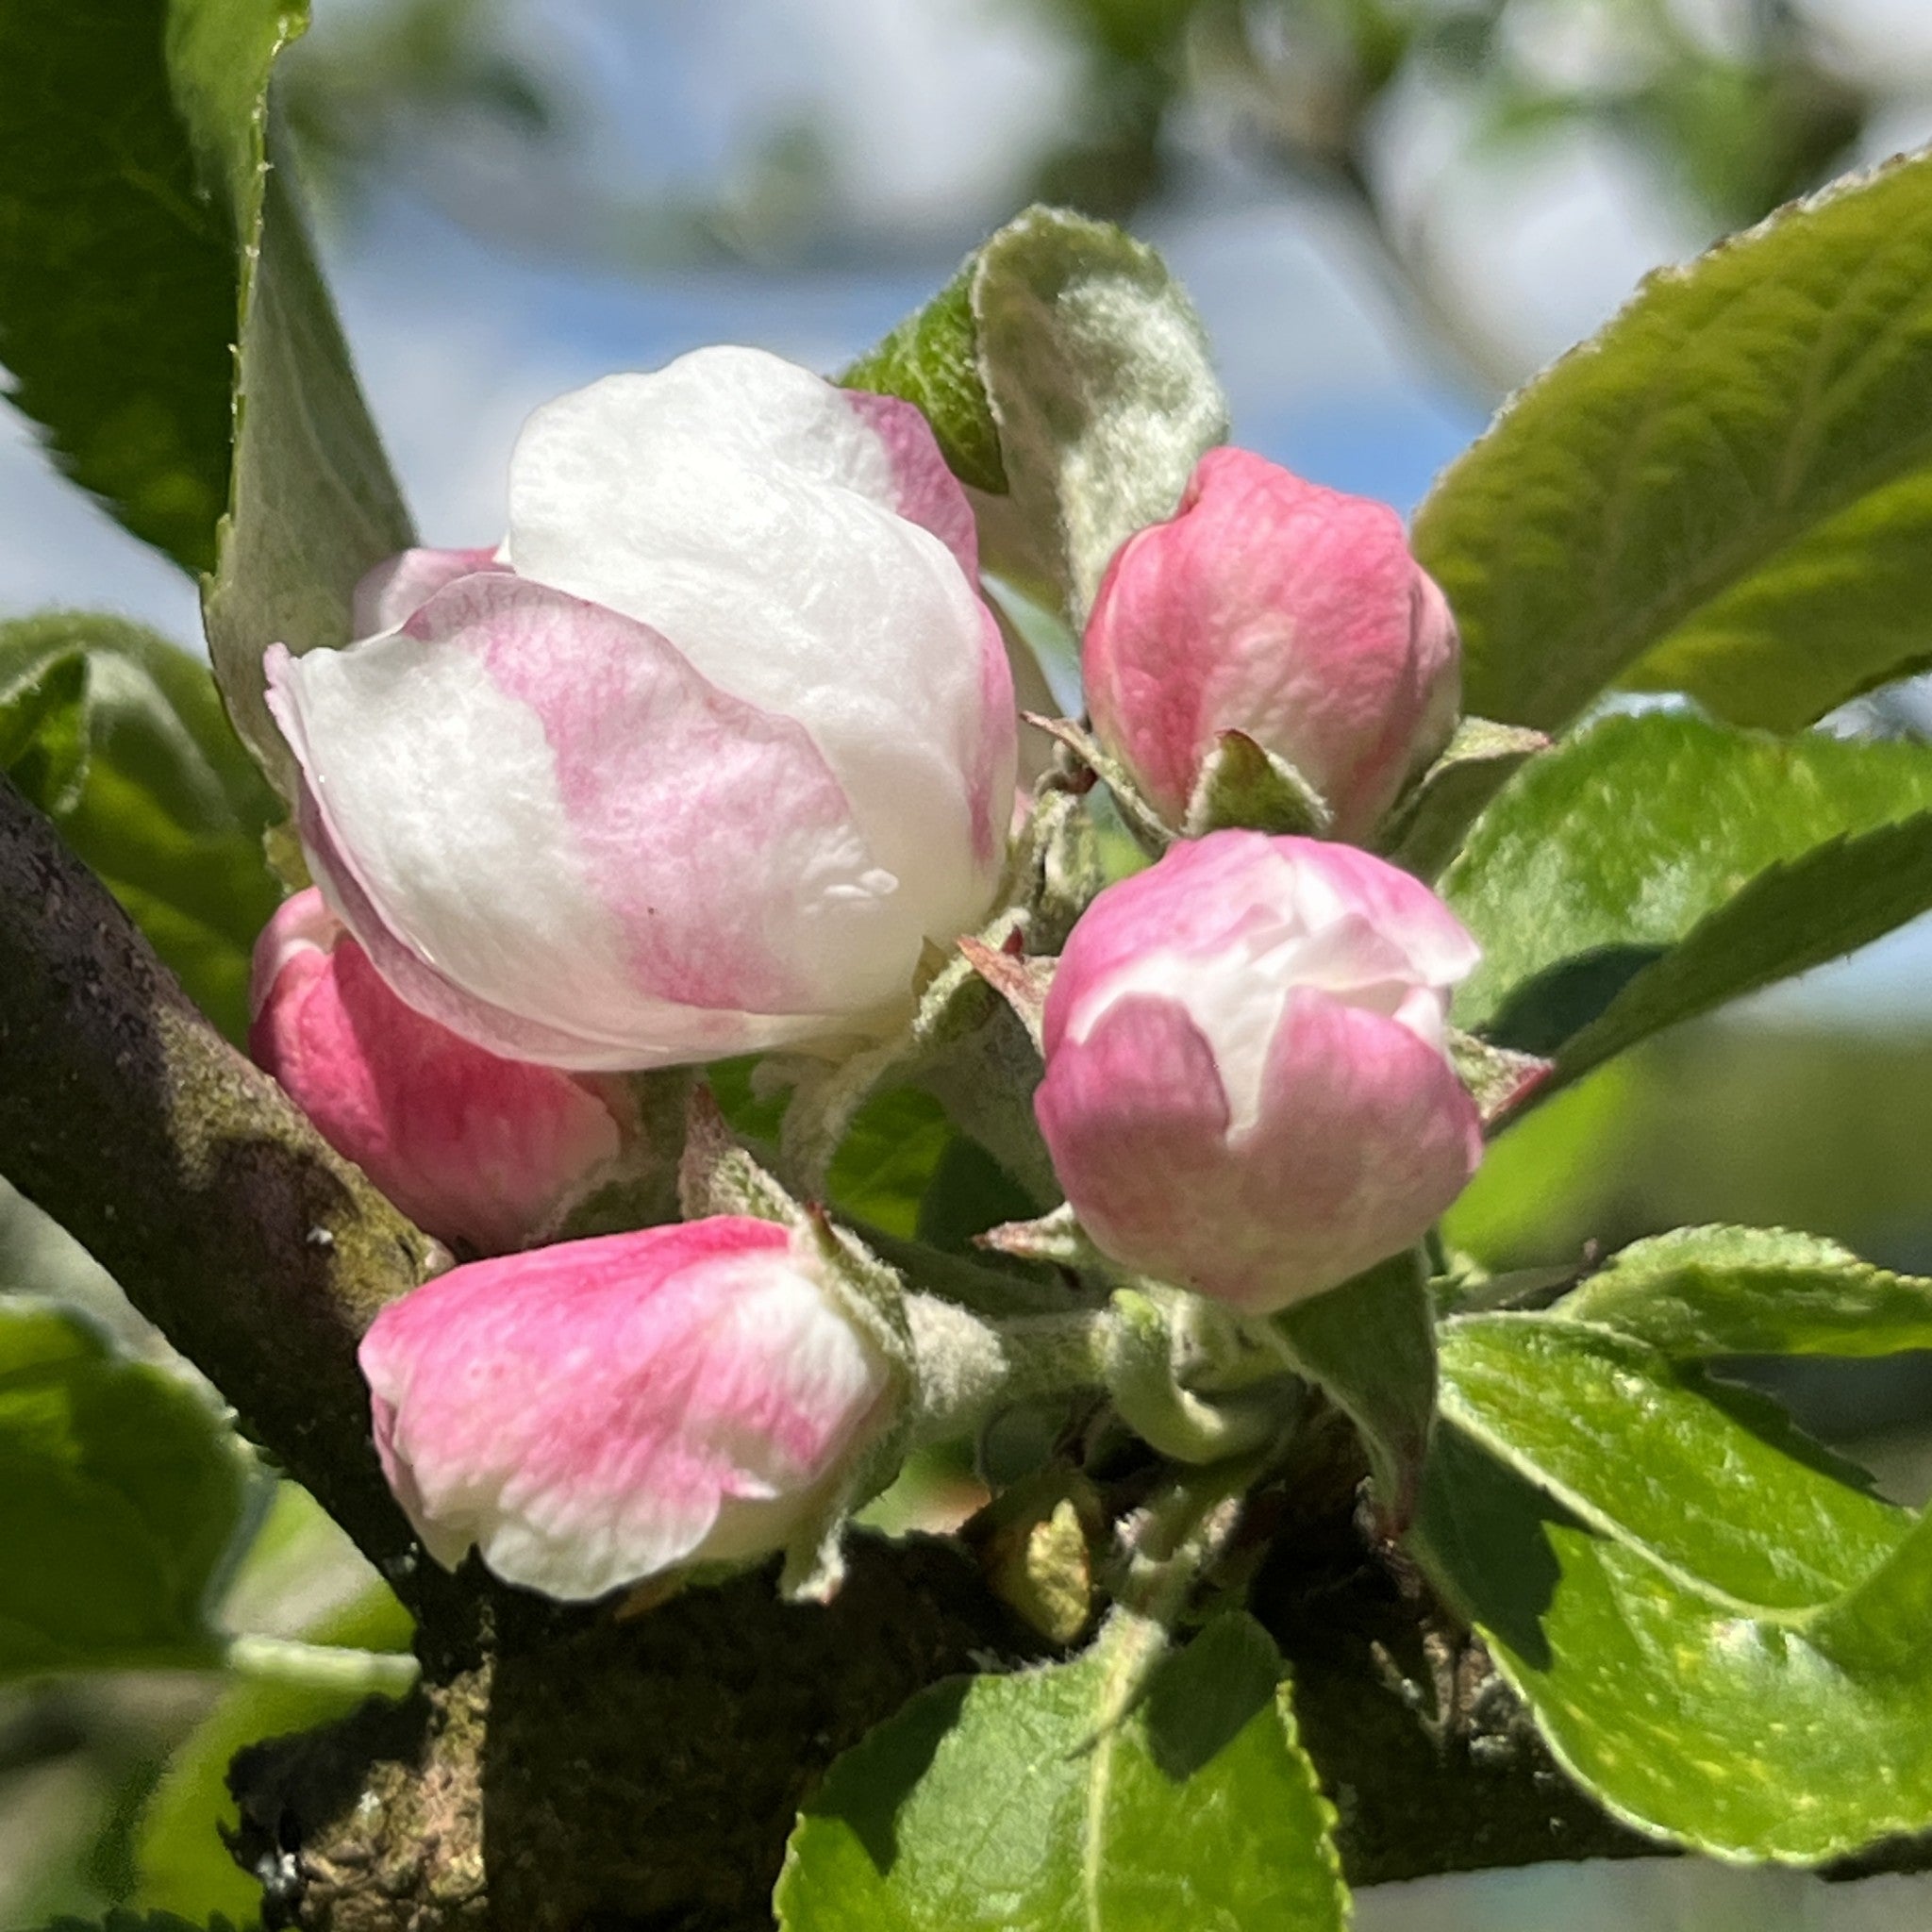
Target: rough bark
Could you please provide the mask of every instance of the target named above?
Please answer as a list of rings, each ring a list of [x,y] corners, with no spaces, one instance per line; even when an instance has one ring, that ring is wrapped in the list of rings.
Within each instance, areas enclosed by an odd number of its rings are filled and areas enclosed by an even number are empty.
[[[770,1932],[770,1897],[797,1806],[833,1758],[926,1684],[992,1660],[1018,1664],[1039,1650],[952,1546],[924,1539],[893,1545],[856,1539],[846,1585],[828,1607],[782,1604],[769,1570],[683,1596],[636,1618],[548,1609],[503,1591],[488,1644],[401,1707],[372,1705],[332,1732],[257,1747],[236,1762],[233,1779],[244,1818],[238,1856],[268,1880],[276,1923],[312,1932],[428,1932],[487,1925],[526,1932],[668,1928],[690,1932]]]
[[[781,1605],[765,1572],[684,1596],[629,1622],[604,1611],[558,1612],[475,1580],[493,1605],[494,1624],[469,1660],[451,1653],[406,1707],[372,1705],[333,1730],[256,1747],[237,1761],[232,1778],[245,1822],[237,1855],[268,1883],[271,1926],[334,1932],[771,1932],[769,1900],[796,1809],[835,1757],[924,1686],[955,1673],[1022,1664],[1044,1652],[1004,1610],[955,1546],[924,1539],[897,1545],[858,1539],[846,1587],[827,1609]],[[1293,1660],[1297,1718],[1338,1812],[1344,1872],[1356,1885],[1543,1860],[1657,1854],[1659,1847],[1610,1821],[1562,1776],[1472,1640],[1422,1615],[1406,1578],[1359,1543],[1346,1512],[1267,1563],[1253,1600]]]

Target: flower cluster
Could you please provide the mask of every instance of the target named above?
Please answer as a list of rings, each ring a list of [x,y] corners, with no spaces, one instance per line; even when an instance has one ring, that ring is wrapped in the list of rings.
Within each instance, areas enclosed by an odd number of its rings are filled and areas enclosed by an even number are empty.
[[[991,928],[1011,952],[1029,929],[1007,878],[1018,721],[1002,632],[981,595],[973,510],[911,405],[841,389],[754,350],[715,349],[564,396],[531,418],[510,462],[508,535],[495,550],[412,551],[375,571],[358,592],[360,641],[338,652],[268,652],[269,700],[300,772],[296,824],[318,889],[291,898],[258,946],[253,1047],[330,1141],[430,1231],[476,1257],[382,1312],[362,1347],[377,1444],[393,1490],[435,1558],[453,1565],[474,1547],[499,1575],[567,1599],[790,1546],[846,1495],[850,1469],[898,1423],[907,1390],[948,1381],[940,1361],[903,1376],[808,1223],[731,1213],[569,1241],[572,1210],[617,1170],[676,1160],[642,1125],[630,1075],[780,1048],[834,1064],[905,1037],[924,989],[962,938]],[[1145,822],[1181,830],[1218,744],[1241,733],[1322,803],[1331,841],[1230,830],[1174,841],[1150,867],[1097,891],[1050,970],[1034,1113],[1071,1210],[1116,1269],[1257,1319],[1342,1283],[1420,1238],[1470,1177],[1481,1152],[1476,1111],[1447,1054],[1447,1007],[1476,949],[1429,889],[1361,848],[1455,725],[1458,660],[1454,622],[1388,509],[1313,487],[1243,451],[1206,455],[1174,517],[1129,539],[1100,586],[1083,641],[1093,734]],[[1066,796],[1085,781],[1062,767],[1042,782]]]

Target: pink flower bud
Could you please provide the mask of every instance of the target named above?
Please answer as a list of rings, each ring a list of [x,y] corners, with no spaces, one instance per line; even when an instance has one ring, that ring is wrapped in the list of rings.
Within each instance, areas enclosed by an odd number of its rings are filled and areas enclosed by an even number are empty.
[[[680,1064],[809,1039],[886,1033],[906,1011],[922,955],[980,923],[999,877],[1014,779],[1016,720],[1008,665],[993,617],[978,595],[974,518],[923,417],[908,403],[841,390],[759,351],[718,347],[687,356],[654,375],[617,375],[543,407],[528,421],[510,463],[508,538],[497,552],[413,551],[385,565],[360,587],[358,612],[377,633],[341,651],[268,652],[269,702],[300,767],[299,827],[316,879],[386,979],[419,1010],[492,1051],[561,1067],[616,1070]]]
[[[1116,555],[1102,584],[1083,639],[1083,675],[1094,728],[1169,824],[1181,824],[1202,766],[1222,732],[1239,729],[1295,767],[1332,808],[1335,836],[1359,841],[1452,734],[1459,704],[1459,642],[1446,600],[1411,556],[1400,519],[1388,506],[1317,487],[1249,452],[1218,447],[1200,458],[1174,519],[1137,533]]]
[[[1043,1009],[1046,1076],[1036,1096],[1037,1116],[1069,1201],[1093,1240],[1117,1262],[1260,1314],[1330,1289],[1418,1239],[1473,1175],[1482,1152],[1477,1112],[1445,1052],[1449,992],[1474,966],[1479,951],[1459,924],[1425,886],[1380,860],[1343,845],[1231,830],[1175,844],[1155,867],[1105,890],[1073,930]]]
[[[689,1564],[754,1558],[812,1535],[851,1464],[886,1422],[893,1378],[886,1358],[827,1284],[808,1241],[766,1221],[724,1217],[563,1244],[457,1268],[382,1310],[360,1346],[377,1447],[392,1490],[434,1558],[452,1569],[473,1544],[498,1576],[564,1600],[585,1600]]]
[[[504,1059],[458,1037],[399,1000],[311,888],[286,902],[264,930],[256,948],[250,1048],[257,1061],[278,1080],[334,1149],[361,1167],[380,1190],[427,1231],[451,1243],[490,1254],[520,1247],[555,1226],[569,1206],[636,1160],[636,1109],[625,1081]]]

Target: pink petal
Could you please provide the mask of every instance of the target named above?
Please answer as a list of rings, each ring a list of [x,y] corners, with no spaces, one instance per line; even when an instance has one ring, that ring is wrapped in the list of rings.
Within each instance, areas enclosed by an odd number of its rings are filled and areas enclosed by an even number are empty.
[[[1041,1130],[1071,1205],[1104,1250],[1123,1264],[1260,1312],[1329,1288],[1416,1240],[1465,1185],[1481,1153],[1476,1109],[1443,1050],[1448,992],[1478,958],[1473,941],[1426,888],[1381,860],[1335,843],[1228,831],[1172,847],[1154,867],[1105,890],[1078,922],[1063,951],[1043,1012],[1046,1075],[1035,1102]]]
[[[927,418],[914,405],[900,398],[850,389],[843,392],[848,405],[886,451],[892,483],[891,507],[897,514],[932,531],[954,554],[969,580],[976,581],[979,573],[975,519],[963,487],[946,465]]]
[[[1422,983],[1446,991],[1473,972],[1480,951],[1454,915],[1426,886],[1384,861],[1338,842],[1230,830],[1174,843],[1155,866],[1108,887],[1083,914],[1065,949],[1043,1018],[1048,1054],[1090,1001],[1110,997],[1111,983],[1123,973],[1138,973],[1152,955],[1214,962],[1233,948],[1270,930],[1292,928],[1312,937],[1341,924],[1374,939],[1372,977],[1382,977],[1392,957]]]
[[[987,841],[987,768],[1012,765],[1016,736],[1009,672],[987,652],[987,611],[961,557],[960,498],[935,460],[911,461],[916,426],[896,410],[882,436],[870,404],[762,351],[722,345],[695,351],[651,374],[619,374],[543,406],[527,422],[511,461],[508,554],[519,573],[630,616],[664,636],[719,690],[803,725],[841,786],[868,848],[919,913],[922,933],[941,945],[980,923],[991,896],[1004,846]]]
[[[401,553],[370,570],[358,583],[352,596],[352,620],[354,636],[358,640],[397,628],[439,591],[466,575],[508,570],[491,550],[483,548],[455,549],[414,548]]]
[[[854,830],[844,795],[801,727],[719,691],[649,627],[547,588],[496,573],[465,577],[439,593],[396,635],[297,661],[271,653],[270,699],[305,774],[310,852],[339,908],[404,998],[490,1048],[569,1066],[638,1067],[741,1051],[856,1023],[908,984],[924,936]]]
[[[1411,774],[1441,748],[1454,725],[1459,695],[1459,644],[1445,600],[1411,556],[1400,518],[1388,506],[1314,486],[1250,452],[1220,447],[1201,458],[1175,519],[1138,533],[1112,560],[1083,641],[1083,671],[1099,736],[1126,760],[1163,816],[1179,823],[1202,763],[1221,731],[1239,728],[1295,765],[1335,808],[1337,837],[1357,841],[1372,829]]]
[[[253,1057],[284,1086],[335,1150],[357,1163],[410,1219],[446,1241],[485,1254],[522,1247],[618,1160],[633,1111],[622,1085],[570,1076],[551,1068],[501,1058],[465,1041],[403,1004],[376,974],[362,948],[335,924],[313,890],[288,902],[265,934],[258,957],[270,974],[249,1037]],[[331,927],[326,948],[312,941]]]
[[[361,1347],[379,1453],[398,1496],[437,1559],[452,1566],[474,1542],[498,1575],[568,1600],[584,1600],[691,1561],[744,1557],[784,1546],[876,1418],[890,1380],[881,1360],[774,1225],[734,1217],[560,1245],[455,1270],[382,1311]]]
[[[1354,915],[1404,955],[1413,974],[1424,983],[1445,990],[1461,982],[1478,964],[1481,949],[1445,903],[1427,886],[1405,871],[1353,846],[1324,841],[1278,838],[1269,841],[1276,859],[1295,867],[1304,916],[1311,924]]]
[[[1035,1092],[1035,1110],[1059,1179],[1084,1227],[1108,1255],[1125,1267],[1205,1290],[1192,1257],[1198,1251],[1213,1261],[1225,1239],[1217,1225],[1216,1195],[1229,1184],[1225,1141],[1230,1114],[1211,1047],[1177,1003],[1132,994],[1112,1007],[1080,1043],[1068,1042],[1049,1052],[1045,1077]]]
[[[342,931],[341,921],[330,911],[320,891],[310,888],[292,894],[280,905],[257,941],[252,958],[250,988],[250,1018],[258,1016],[285,969],[295,959],[311,953],[326,955]]]
[[[1260,1116],[1252,1127],[1234,1135],[1212,1050],[1177,1005],[1135,995],[1114,1005],[1085,1039],[1054,1054],[1035,1103],[1069,1201],[1094,1240],[1115,1261],[1257,1314],[1336,1286],[1420,1238],[1466,1184],[1482,1154],[1475,1107],[1446,1061],[1402,1024],[1306,990],[1293,993],[1269,1055]]]
[[[1219,1291],[1238,1305],[1264,1310],[1337,1285],[1419,1240],[1464,1189],[1482,1158],[1481,1127],[1475,1105],[1444,1055],[1401,1023],[1305,989],[1292,993],[1269,1054],[1259,1119],[1232,1141],[1226,1211],[1233,1226],[1268,1230],[1259,1241],[1235,1244]]]

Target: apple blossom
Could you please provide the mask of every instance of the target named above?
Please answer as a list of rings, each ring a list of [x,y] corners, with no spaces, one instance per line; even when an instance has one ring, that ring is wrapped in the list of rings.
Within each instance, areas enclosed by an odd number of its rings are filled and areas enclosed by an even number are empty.
[[[1476,964],[1476,945],[1427,887],[1377,858],[1341,844],[1229,830],[1174,845],[1154,867],[1105,890],[1072,932],[1042,1013],[1046,1075],[1036,1095],[1037,1117],[1070,1203],[1092,1240],[1117,1262],[1259,1314],[1332,1288],[1419,1238],[1466,1184],[1481,1156],[1477,1111],[1445,1052],[1449,992]]]
[[[508,536],[497,553],[410,551],[364,582],[357,608],[374,634],[341,651],[268,652],[269,703],[300,768],[298,824],[317,881],[384,976],[411,1006],[496,1053],[582,1070],[666,1066],[803,1041],[884,1034],[907,1009],[920,958],[983,918],[1003,863],[1016,758],[1011,675],[994,620],[977,593],[974,518],[924,419],[908,403],[846,391],[754,349],[716,348],[691,353],[653,375],[615,375],[536,410],[510,460]]]
[[[448,1243],[488,1254],[517,1248],[553,1228],[575,1202],[638,1164],[639,1112],[625,1080],[504,1059],[449,1031],[399,1000],[311,888],[284,903],[258,941],[252,991],[251,1054],[292,1097],[334,1149],[358,1164],[412,1220]]]
[[[751,1559],[816,1536],[850,1469],[890,1420],[895,1374],[880,1345],[828,1280],[808,1235],[748,1217],[724,1216],[572,1242],[456,1268],[384,1308],[360,1345],[377,1449],[392,1489],[433,1557],[452,1569],[473,1545],[498,1576],[564,1600],[583,1600],[696,1563]]]
[[[1152,807],[1172,824],[1181,825],[1202,769],[1222,732],[1238,729],[1291,765],[1328,803],[1337,837],[1364,839],[1412,775],[1448,742],[1459,706],[1459,642],[1442,592],[1412,558],[1398,515],[1388,506],[1315,486],[1247,451],[1217,447],[1200,458],[1174,518],[1131,537],[1111,561],[1086,628],[1081,659],[1095,735],[1128,768]]]

